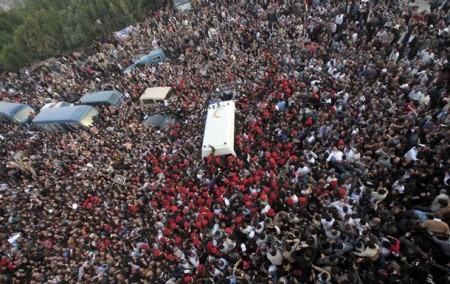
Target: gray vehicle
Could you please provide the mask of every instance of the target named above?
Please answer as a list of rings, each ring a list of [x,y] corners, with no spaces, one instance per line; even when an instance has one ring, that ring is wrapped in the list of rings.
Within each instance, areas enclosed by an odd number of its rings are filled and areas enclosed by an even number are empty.
[[[25,104],[17,103],[5,102],[1,101],[0,104],[0,121],[5,122],[12,122],[21,124],[25,124],[30,122],[36,111],[31,107]]]
[[[126,96],[122,93],[118,91],[114,90],[109,90],[111,91],[102,91],[84,94],[79,101],[83,104],[92,105],[109,105],[118,106],[125,100]]]
[[[154,114],[154,115],[146,117],[144,120],[144,124],[149,125],[153,125],[157,128],[165,128],[175,124],[176,120],[163,114]]]
[[[191,10],[192,8],[192,6],[191,1],[187,0],[173,0],[173,3],[176,10],[181,11]]]
[[[33,119],[34,126],[40,130],[50,132],[64,132],[82,130],[87,130],[92,126],[99,115],[99,111],[95,107],[82,105],[70,106],[65,107],[44,109]]]
[[[170,87],[151,87],[153,88],[148,88],[145,90],[143,95],[141,95],[140,100],[141,105],[146,106],[159,103],[162,102],[167,106],[171,100],[175,97],[173,89]]]
[[[142,56],[139,58],[135,60],[133,60],[133,64],[132,64],[123,70],[123,73],[126,74],[131,72],[133,68],[137,66],[138,65],[153,65],[157,64],[166,60],[166,57],[162,49],[156,49],[147,54]]]

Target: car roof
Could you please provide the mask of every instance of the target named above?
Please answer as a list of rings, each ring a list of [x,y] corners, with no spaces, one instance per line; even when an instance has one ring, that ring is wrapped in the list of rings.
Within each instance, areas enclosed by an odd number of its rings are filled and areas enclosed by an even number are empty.
[[[108,91],[101,91],[97,92],[87,93],[81,97],[80,102],[88,104],[93,103],[91,104],[100,103],[105,103],[107,102],[111,104],[116,105],[120,100],[120,98],[124,96],[124,94],[116,90],[110,90]]]
[[[24,104],[18,103],[4,102],[0,102],[0,113],[3,113],[8,115],[12,115],[19,109],[24,106],[27,106]]]
[[[69,123],[78,122],[86,113],[92,109],[96,109],[91,106],[82,105],[77,106],[70,106],[66,107],[45,109],[38,113],[34,119],[33,118],[33,123],[37,124],[54,123]]]
[[[152,99],[155,100],[164,100],[172,88],[170,87],[153,87],[151,88],[147,88],[144,93],[145,94],[141,95],[140,100]]]

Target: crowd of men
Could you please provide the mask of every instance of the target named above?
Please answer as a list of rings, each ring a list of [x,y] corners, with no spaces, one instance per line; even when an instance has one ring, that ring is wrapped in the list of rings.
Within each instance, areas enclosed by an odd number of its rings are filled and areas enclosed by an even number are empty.
[[[449,125],[449,36],[450,12],[443,1],[432,1],[430,12],[421,12],[414,3],[393,0],[373,1],[212,0],[195,2],[193,11],[177,12],[169,5],[133,27],[130,38],[122,41],[105,35],[88,48],[19,72],[1,75],[0,100],[26,103],[38,109],[48,101],[76,101],[84,92],[114,89],[124,92],[130,98],[119,107],[101,107],[101,120],[88,132],[47,133],[35,130],[32,126],[0,124],[0,283],[417,283],[448,283],[450,274]],[[201,157],[201,145],[208,103],[232,97],[238,107],[235,149],[237,155]],[[142,108],[137,100],[146,87],[172,86],[177,98],[168,104]],[[161,47],[170,59],[156,66],[138,66],[127,76],[121,72],[136,56]],[[161,129],[142,124],[143,116],[162,111],[176,117],[176,123]]]

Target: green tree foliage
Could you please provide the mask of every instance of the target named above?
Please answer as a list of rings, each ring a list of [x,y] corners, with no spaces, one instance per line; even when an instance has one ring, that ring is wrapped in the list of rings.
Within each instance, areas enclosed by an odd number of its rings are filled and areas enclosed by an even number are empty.
[[[0,55],[0,62],[2,63],[2,67],[6,70],[14,70],[19,66],[24,66],[28,63],[19,50],[17,50],[14,44],[8,44],[3,47],[2,52]]]
[[[21,14],[19,9],[13,9],[15,10],[5,11],[0,11],[0,51],[3,47],[3,46],[12,41],[14,30],[23,23],[23,18]]]
[[[24,4],[8,11],[0,11],[0,72],[13,71],[37,61],[62,54],[73,49],[87,45],[96,37],[102,34],[109,34],[136,22],[144,19],[148,12],[157,8],[163,4],[164,0],[24,0]]]

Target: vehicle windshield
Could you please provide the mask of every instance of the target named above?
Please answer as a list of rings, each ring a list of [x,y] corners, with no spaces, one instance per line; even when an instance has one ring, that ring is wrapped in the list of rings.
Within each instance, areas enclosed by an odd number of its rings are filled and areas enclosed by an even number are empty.
[[[154,100],[150,99],[146,99],[142,100],[142,103],[145,104],[153,104],[156,102]]]
[[[82,126],[86,127],[88,128],[92,126],[94,122],[94,118],[98,115],[98,111],[95,109],[91,109],[83,118],[80,122]]]
[[[14,118],[17,122],[21,123],[25,121],[30,115],[33,111],[33,109],[29,107],[23,107],[15,113]]]

